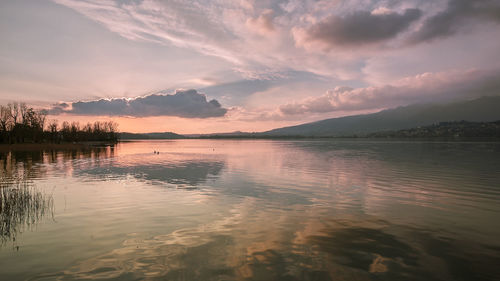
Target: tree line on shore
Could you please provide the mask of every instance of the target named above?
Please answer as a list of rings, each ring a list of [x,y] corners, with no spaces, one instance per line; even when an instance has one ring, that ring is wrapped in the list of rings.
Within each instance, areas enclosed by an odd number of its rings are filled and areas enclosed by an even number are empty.
[[[378,132],[367,135],[367,137],[384,138],[469,138],[467,139],[476,138],[493,138],[497,139],[500,138],[500,121],[486,122],[472,122],[461,120],[463,121],[444,122],[440,122],[432,125],[406,129],[395,131],[386,131]]]
[[[118,139],[118,123],[111,121],[96,121],[93,123],[89,123],[82,125],[78,122],[71,122],[64,121],[60,126],[58,120],[47,120],[48,111],[42,109],[39,110],[29,107],[24,103],[11,103],[7,105],[0,105],[0,143],[14,144],[15,143],[48,143],[99,141],[116,142]]]

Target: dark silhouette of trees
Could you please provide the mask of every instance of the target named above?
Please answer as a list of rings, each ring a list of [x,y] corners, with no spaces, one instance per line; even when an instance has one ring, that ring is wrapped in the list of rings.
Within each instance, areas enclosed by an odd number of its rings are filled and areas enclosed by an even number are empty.
[[[397,131],[388,131],[369,134],[368,137],[400,138],[496,138],[496,139],[500,138],[500,121],[487,122],[452,121],[454,122],[442,122],[427,126],[405,129]]]
[[[37,110],[27,106],[25,103],[12,103],[5,106],[0,104],[0,143],[37,143],[48,142],[52,143],[97,141],[116,142],[118,139],[117,123],[111,121],[103,122],[97,121],[93,123],[88,123],[82,126],[77,122],[63,122],[60,127],[57,120],[51,120],[47,122],[47,110]]]

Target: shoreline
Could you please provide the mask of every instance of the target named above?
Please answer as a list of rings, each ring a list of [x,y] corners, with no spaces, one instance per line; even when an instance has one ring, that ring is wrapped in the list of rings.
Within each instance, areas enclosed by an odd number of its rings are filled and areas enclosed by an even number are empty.
[[[261,137],[227,136],[221,137],[198,137],[167,139],[123,139],[115,143],[105,142],[99,142],[95,141],[91,142],[63,143],[29,143],[7,144],[0,144],[0,152],[19,151],[61,150],[67,150],[86,149],[99,146],[107,146],[117,144],[121,142],[148,141],[181,140],[336,140],[351,141],[355,142],[360,141],[383,141],[406,142],[413,142],[411,141],[421,142],[500,142],[499,138],[447,138],[418,138],[374,137],[319,137],[285,136]]]
[[[108,142],[79,142],[77,143],[28,143],[6,144],[0,144],[0,152],[19,151],[29,151],[50,150],[65,150],[84,149],[89,148],[93,146],[112,145]]]
[[[337,137],[329,136],[258,136],[260,137],[252,136],[217,136],[213,137],[197,137],[175,138],[171,138],[139,139],[122,139],[117,142],[151,141],[158,141],[167,140],[171,141],[180,140],[332,140],[355,141],[401,141],[410,142],[415,141],[422,142],[420,141],[439,142],[500,142],[500,138],[492,137],[455,137],[451,138],[443,137],[375,137],[353,136],[335,136]]]

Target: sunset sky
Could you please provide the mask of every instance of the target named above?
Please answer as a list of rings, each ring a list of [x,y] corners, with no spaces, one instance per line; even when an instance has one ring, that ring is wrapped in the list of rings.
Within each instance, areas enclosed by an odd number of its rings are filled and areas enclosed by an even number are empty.
[[[13,0],[0,2],[0,104],[21,100],[34,107],[49,109],[51,119],[86,122],[96,120],[116,120],[121,131],[137,132],[170,131],[181,133],[202,133],[240,131],[259,131],[340,116],[377,111],[381,109],[422,102],[463,100],[486,95],[500,95],[500,0],[387,0],[383,1],[365,0],[340,1],[304,0],[212,0],[187,1],[183,0],[78,0]]]

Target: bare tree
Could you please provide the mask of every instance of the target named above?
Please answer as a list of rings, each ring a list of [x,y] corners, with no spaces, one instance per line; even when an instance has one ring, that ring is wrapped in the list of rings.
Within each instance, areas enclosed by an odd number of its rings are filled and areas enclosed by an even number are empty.
[[[79,122],[72,122],[70,128],[71,141],[77,141],[78,139],[78,134],[80,131],[80,126]]]
[[[45,110],[37,110],[27,106],[25,103],[11,103],[6,106],[0,105],[0,142],[16,142],[20,143],[27,142],[40,142],[47,141],[54,142],[65,141],[69,142],[82,141],[117,141],[118,137],[117,131],[118,125],[116,122],[112,121],[88,123],[82,127],[78,122],[70,122],[64,121],[60,128],[57,120],[53,120],[47,121],[48,112]]]
[[[25,103],[19,103],[18,105],[19,111],[21,118],[21,119],[19,123],[26,125],[29,120],[28,121],[29,117],[26,115],[30,114],[28,112],[28,108]]]
[[[54,119],[52,120],[50,120],[47,126],[48,131],[51,143],[52,142],[57,142],[59,141],[58,134],[58,121]]]
[[[42,130],[42,132],[45,127],[45,124],[48,112],[47,111],[42,109],[37,112],[37,117],[38,121],[37,122]]]
[[[12,118],[11,109],[7,106],[0,105],[0,140],[3,142],[10,142],[10,131],[13,125]]]
[[[58,121],[54,119],[52,120],[50,120],[47,127],[48,127],[49,132],[53,134],[56,133],[57,133],[58,123]]]
[[[13,104],[8,104],[8,106],[11,112],[11,117],[12,115],[14,125],[18,124],[19,108],[19,104],[17,103],[11,103]]]
[[[11,109],[7,106],[0,105],[0,129],[5,132],[6,132],[11,128],[9,128],[12,124],[13,123],[12,119],[13,117],[12,116]]]

